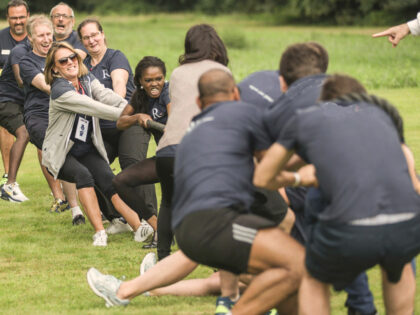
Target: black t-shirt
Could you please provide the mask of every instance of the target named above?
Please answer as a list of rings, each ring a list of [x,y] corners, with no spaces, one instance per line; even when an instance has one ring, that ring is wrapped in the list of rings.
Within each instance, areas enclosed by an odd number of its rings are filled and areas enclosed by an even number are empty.
[[[24,56],[32,49],[28,40],[26,40],[13,48],[5,64],[0,77],[0,103],[7,102],[12,102],[18,104],[23,105],[24,101],[24,91],[17,84],[12,68],[13,65],[17,65],[22,58]]]
[[[372,217],[382,214],[411,213],[420,213],[420,196],[414,190],[396,129],[388,116],[380,109],[373,105],[365,103],[356,103],[351,106],[344,107],[331,103],[324,103],[320,105],[297,111],[296,115],[285,125],[277,141],[281,145],[290,150],[294,149],[307,162],[315,165],[321,192],[327,205],[325,209],[319,215],[319,220],[343,224],[354,220]]]
[[[242,102],[221,102],[210,106],[201,113],[194,117],[186,134],[177,148],[174,173],[175,179],[173,202],[172,228],[177,227],[186,215],[198,211],[216,207],[226,207],[234,205],[241,205],[249,209],[253,201],[255,188],[252,183],[254,167],[253,156],[254,152],[267,149],[270,144],[269,140],[262,127],[262,111],[254,105]]]
[[[131,68],[127,59],[121,51],[108,48],[100,63],[94,66],[91,65],[91,57],[87,56],[84,61],[84,63],[88,69],[106,88],[113,89],[111,75],[112,71],[118,69],[122,69],[126,70],[129,74],[128,80],[126,86],[126,93],[125,100],[130,101],[133,92],[135,88],[134,86],[133,75]],[[101,119],[100,124],[101,128],[116,128],[116,122]]]
[[[24,118],[34,115],[42,117],[48,119],[49,101],[49,95],[35,87],[31,84],[32,80],[39,74],[44,72],[45,62],[46,58],[37,55],[32,51],[27,54],[21,59],[19,64],[20,68],[20,74],[24,84],[25,97],[24,108]]]
[[[293,116],[298,109],[306,108],[312,106],[317,103],[321,92],[322,85],[327,75],[325,74],[320,74],[302,78],[294,82],[289,88],[287,92],[282,95],[278,100],[271,104],[264,114],[264,123],[273,143],[280,134],[282,129],[285,125]]]
[[[251,74],[240,82],[238,85],[240,92],[241,99],[245,102],[260,106],[261,109],[266,109],[283,94],[280,87],[279,75],[278,71],[266,70],[268,71],[261,71],[255,72]]]
[[[22,41],[27,41],[27,37],[26,37],[21,41],[17,41],[11,36],[10,31],[10,27],[7,27],[1,30],[0,31],[0,68],[3,68],[4,64],[6,63],[7,59],[10,54],[11,50],[18,44],[24,42]]]
[[[78,37],[77,33],[74,29],[70,34],[69,37],[64,40],[62,40],[72,45],[75,49],[79,49],[84,51],[84,52],[88,53],[87,50],[80,41]],[[54,37],[54,41],[57,41],[56,39]],[[58,42],[62,42],[60,41],[58,41]]]

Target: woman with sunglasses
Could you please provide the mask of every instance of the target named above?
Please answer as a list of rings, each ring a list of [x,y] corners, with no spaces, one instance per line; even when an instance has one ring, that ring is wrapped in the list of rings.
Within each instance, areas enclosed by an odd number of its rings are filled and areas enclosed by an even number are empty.
[[[134,91],[133,74],[131,68],[127,59],[121,51],[108,48],[106,42],[105,35],[101,24],[97,19],[87,18],[79,24],[77,31],[80,39],[89,54],[83,62],[88,69],[105,87],[109,88],[122,97],[129,101]],[[100,119],[100,126],[108,158],[111,163],[118,157],[121,169],[124,170],[129,166],[145,159],[147,155],[148,144],[151,136],[139,125],[134,125],[123,131],[117,130],[115,121],[104,120]],[[154,185],[147,185],[136,188],[136,196],[140,196],[143,200],[141,209],[137,202],[137,207],[133,208],[141,218],[145,218],[150,225],[141,225],[145,233],[152,234],[157,226],[157,220],[149,220],[148,218],[156,218],[157,210],[157,205]],[[110,226],[106,231],[111,234],[122,232],[127,230],[128,226],[123,224],[119,219],[113,219]]]
[[[126,100],[111,90],[104,87],[87,69],[83,64],[81,58],[70,44],[63,42],[53,44],[47,55],[44,73],[46,83],[51,86],[51,93],[49,115],[49,122],[43,145],[43,164],[53,176],[76,184],[80,201],[83,206],[88,217],[95,230],[93,246],[107,246],[107,235],[103,226],[97,198],[94,189],[95,184],[104,192],[115,208],[127,221],[134,231],[134,240],[139,241],[144,241],[140,228],[141,223],[139,217],[129,206],[122,201],[112,186],[113,173],[110,167],[100,131],[98,118],[116,121],[127,104]]]

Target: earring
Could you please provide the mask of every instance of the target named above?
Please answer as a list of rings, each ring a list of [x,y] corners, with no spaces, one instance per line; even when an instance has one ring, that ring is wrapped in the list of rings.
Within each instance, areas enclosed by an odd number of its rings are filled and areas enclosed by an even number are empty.
[[[144,89],[142,85],[141,84],[140,89]]]

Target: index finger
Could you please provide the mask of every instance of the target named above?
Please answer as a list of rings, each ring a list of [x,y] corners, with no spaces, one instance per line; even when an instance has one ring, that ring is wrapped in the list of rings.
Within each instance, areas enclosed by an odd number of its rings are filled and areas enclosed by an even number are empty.
[[[388,30],[384,31],[378,33],[372,34],[372,37],[376,38],[377,37],[381,37],[388,36],[392,35],[392,32]]]

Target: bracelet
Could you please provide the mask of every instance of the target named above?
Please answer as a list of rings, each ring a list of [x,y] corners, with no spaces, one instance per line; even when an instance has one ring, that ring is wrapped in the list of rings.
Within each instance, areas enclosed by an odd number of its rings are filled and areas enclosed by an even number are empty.
[[[295,172],[292,174],[294,175],[295,181],[293,185],[293,187],[296,187],[300,185],[301,181],[301,177],[299,173]]]

